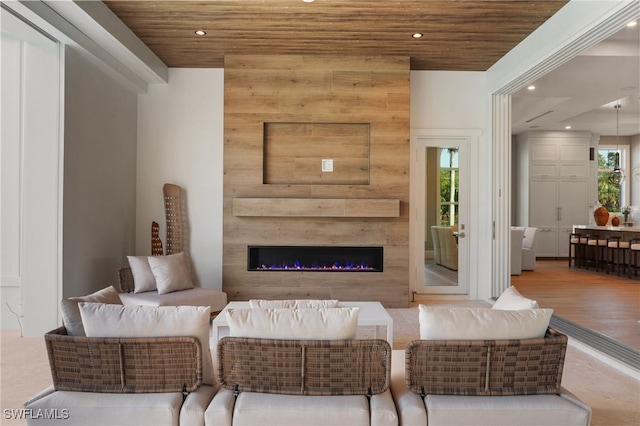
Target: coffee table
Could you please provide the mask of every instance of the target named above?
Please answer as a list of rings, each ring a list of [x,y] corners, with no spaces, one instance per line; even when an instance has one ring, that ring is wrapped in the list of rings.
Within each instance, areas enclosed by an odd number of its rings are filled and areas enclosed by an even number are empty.
[[[360,307],[357,326],[375,326],[375,338],[380,338],[382,327],[386,327],[386,339],[393,348],[393,320],[380,302],[348,301],[341,302],[337,305],[340,307]],[[249,308],[249,301],[236,301],[234,302],[229,302],[225,307],[212,322],[212,343],[217,343],[221,336],[221,329],[225,329],[228,333],[228,326],[225,311],[229,309],[238,309]]]

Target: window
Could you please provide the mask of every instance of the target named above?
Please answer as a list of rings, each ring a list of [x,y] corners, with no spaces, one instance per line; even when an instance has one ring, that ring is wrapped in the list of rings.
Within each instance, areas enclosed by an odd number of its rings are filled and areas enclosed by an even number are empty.
[[[605,146],[601,145],[598,149],[598,201],[610,212],[620,212],[621,208],[628,203],[628,188],[629,170],[627,157],[626,153],[629,147],[625,146]],[[619,158],[619,166],[624,172],[625,177],[620,184],[613,183],[609,178],[611,172],[616,166],[616,157]]]
[[[458,152],[457,148],[450,147],[440,149],[439,169],[440,171],[440,213],[439,224],[442,226],[453,226],[458,224],[458,207],[459,185],[459,173]]]

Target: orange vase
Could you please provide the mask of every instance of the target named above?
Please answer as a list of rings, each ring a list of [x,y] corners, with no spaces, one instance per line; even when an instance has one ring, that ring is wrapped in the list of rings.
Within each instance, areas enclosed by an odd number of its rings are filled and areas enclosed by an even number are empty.
[[[600,226],[604,226],[607,224],[609,216],[609,212],[605,209],[607,208],[600,206],[602,207],[600,207],[594,211],[594,219],[596,223],[596,225]]]
[[[619,217],[616,216],[612,218],[611,223],[612,226],[618,226],[620,225],[620,221]]]

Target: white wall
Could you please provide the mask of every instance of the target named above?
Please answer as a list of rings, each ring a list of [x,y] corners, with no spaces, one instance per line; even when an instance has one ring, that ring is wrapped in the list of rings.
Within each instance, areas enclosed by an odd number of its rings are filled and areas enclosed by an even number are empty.
[[[136,248],[134,255],[147,255],[151,254],[150,230],[152,220],[160,224],[160,236],[166,247],[166,224],[163,201],[163,184],[170,183],[181,186],[186,201],[187,221],[189,229],[191,263],[195,281],[202,287],[222,290],[222,208],[224,73],[222,69],[174,69],[169,69],[169,83],[165,85],[150,85],[147,94],[139,95],[138,120],[138,140]]]
[[[63,237],[63,297],[85,295],[117,282],[118,270],[135,247],[135,183],[137,120],[137,94],[124,87],[92,63],[76,49],[67,46],[65,54],[65,107]]]
[[[410,125],[412,133],[424,129],[432,129],[458,131],[462,134],[467,130],[480,130],[482,134],[486,134],[485,127],[489,113],[486,105],[490,105],[484,72],[411,71],[411,80]],[[491,222],[491,166],[491,142],[481,135],[477,146],[471,146],[470,177],[470,202],[469,221],[466,232],[471,254],[469,258],[470,294],[471,298],[484,299],[491,296],[491,257],[492,245]],[[416,164],[414,157],[416,153],[412,152],[411,164]]]

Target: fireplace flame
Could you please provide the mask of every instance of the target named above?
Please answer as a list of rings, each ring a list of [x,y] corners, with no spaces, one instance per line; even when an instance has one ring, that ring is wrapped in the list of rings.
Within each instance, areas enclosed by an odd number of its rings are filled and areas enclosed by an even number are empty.
[[[332,270],[335,271],[373,271],[377,269],[369,266],[366,262],[358,263],[348,263],[342,264],[338,262],[328,265],[317,265],[319,264],[305,265],[303,264],[297,259],[289,264],[262,264],[256,269],[261,270],[280,270],[285,271],[289,270],[328,271]]]

